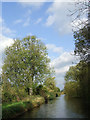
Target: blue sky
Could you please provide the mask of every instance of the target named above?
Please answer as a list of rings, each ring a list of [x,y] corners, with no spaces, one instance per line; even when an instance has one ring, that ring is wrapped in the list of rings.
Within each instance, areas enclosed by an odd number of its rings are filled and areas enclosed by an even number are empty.
[[[48,56],[50,57],[51,61],[50,65],[55,68],[56,75],[56,82],[57,86],[61,89],[63,89],[65,81],[64,80],[64,76],[66,72],[72,64],[72,62],[76,60],[76,58],[70,54],[74,53],[73,52],[74,48],[74,40],[72,30],[72,18],[70,18],[68,9],[72,10],[73,6],[70,2],[70,4],[67,2],[55,2],[56,0],[52,2],[32,2],[34,3],[28,2],[29,3],[21,2],[24,0],[16,0],[20,2],[2,2],[2,15],[0,18],[0,22],[2,25],[2,40],[0,40],[0,44],[1,42],[2,46],[0,46],[0,54],[3,55],[3,53],[6,47],[12,45],[13,43],[13,38],[17,38],[21,39],[26,36],[29,35],[34,35],[41,39],[47,47],[48,49]],[[2,65],[3,61],[1,60],[0,68]]]
[[[7,2],[2,4],[2,18],[4,19],[5,23],[9,29],[11,29],[14,33],[14,30],[16,34],[15,35],[9,34],[4,34],[8,37],[10,37],[10,36],[14,38],[14,37],[21,38],[25,37],[27,35],[32,34],[37,36],[37,37],[42,39],[45,44],[47,44],[52,43],[58,45],[56,46],[60,46],[64,47],[65,50],[69,51],[74,48],[72,47],[74,46],[73,43],[74,43],[73,41],[73,37],[72,33],[68,34],[65,35],[64,33],[60,35],[56,29],[54,29],[53,25],[49,27],[45,25],[46,23],[46,19],[48,18],[48,14],[46,14],[46,12],[50,5],[52,5],[53,4],[49,2],[45,2],[43,6],[40,7],[42,8],[35,8],[34,10],[32,6],[25,7],[21,6],[20,7],[20,3],[13,3]],[[28,24],[25,24],[26,23]]]

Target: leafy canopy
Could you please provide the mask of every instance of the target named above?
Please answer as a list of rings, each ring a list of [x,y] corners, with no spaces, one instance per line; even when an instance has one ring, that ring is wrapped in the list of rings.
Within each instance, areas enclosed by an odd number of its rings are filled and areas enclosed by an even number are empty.
[[[13,45],[6,49],[6,57],[4,61],[4,64],[2,68],[3,72],[2,73],[2,77],[4,86],[3,86],[5,91],[6,90],[8,85],[9,86],[14,87],[18,89],[19,87],[28,88],[36,85],[36,87],[38,83],[43,83],[47,77],[51,75],[49,65],[50,59],[48,57],[47,49],[45,45],[39,40],[34,36],[28,36],[20,40],[15,40]]]

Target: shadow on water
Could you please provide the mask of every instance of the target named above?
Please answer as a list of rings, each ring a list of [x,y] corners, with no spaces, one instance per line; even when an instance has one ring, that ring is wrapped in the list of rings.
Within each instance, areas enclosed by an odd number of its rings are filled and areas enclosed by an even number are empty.
[[[69,113],[69,111],[73,111],[71,112],[75,114],[73,115],[76,115],[77,117],[77,115],[82,117],[86,117],[87,119],[88,115],[88,106],[85,100],[80,98],[69,98],[66,96],[64,96],[64,100],[66,101],[66,109],[67,107]]]
[[[54,100],[49,101],[47,104],[43,104],[39,107],[34,109],[31,111],[29,111],[19,117],[20,118],[86,118],[87,116],[87,111],[86,113],[85,108],[81,99],[75,98],[71,98],[73,99],[68,98],[64,95],[60,95],[62,96],[58,97]]]

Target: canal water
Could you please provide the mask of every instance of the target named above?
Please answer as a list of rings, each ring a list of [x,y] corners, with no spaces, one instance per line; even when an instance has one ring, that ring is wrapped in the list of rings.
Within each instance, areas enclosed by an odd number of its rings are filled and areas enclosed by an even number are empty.
[[[87,108],[84,103],[83,103],[81,99],[77,98],[74,98],[70,99],[72,98],[68,98],[64,95],[60,95],[62,96],[56,98],[55,100],[51,100],[46,104],[42,104],[40,107],[36,108],[35,108],[31,111],[29,111],[18,117],[21,118],[86,118],[88,117]]]

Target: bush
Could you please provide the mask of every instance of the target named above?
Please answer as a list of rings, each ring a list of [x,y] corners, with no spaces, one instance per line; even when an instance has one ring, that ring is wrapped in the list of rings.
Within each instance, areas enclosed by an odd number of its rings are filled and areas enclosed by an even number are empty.
[[[55,88],[55,92],[60,92],[60,88],[56,87]]]
[[[44,97],[45,101],[54,99],[56,96],[56,92],[53,90],[52,90],[49,88],[45,86],[41,85],[40,84],[37,88],[37,91],[38,95],[39,95],[43,97]]]
[[[55,99],[56,96],[55,93],[52,92],[48,94],[51,96],[49,96],[49,100],[51,100]]]
[[[9,102],[9,103],[13,101],[13,99],[16,99],[16,96],[13,95],[8,92],[4,92],[6,93],[2,94],[2,102]]]

